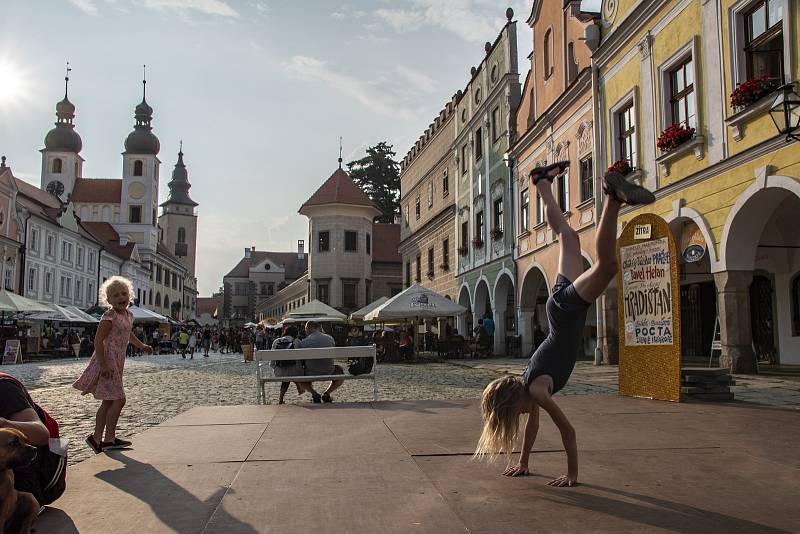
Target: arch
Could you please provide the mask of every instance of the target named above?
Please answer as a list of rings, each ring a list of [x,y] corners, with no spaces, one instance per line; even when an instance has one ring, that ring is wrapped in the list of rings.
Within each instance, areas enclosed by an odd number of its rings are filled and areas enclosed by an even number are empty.
[[[506,285],[501,287],[501,283],[504,283],[503,278],[507,277],[511,285],[511,289],[514,290],[515,288],[515,276],[507,267],[503,267],[498,273],[495,279],[495,282],[492,289],[492,294],[495,295],[494,302],[497,302],[497,298],[498,290],[506,289]]]
[[[800,182],[791,177],[775,175],[769,176],[762,170],[755,182],[742,193],[728,214],[722,234],[719,262],[713,268],[714,272],[730,270],[753,271],[755,260],[754,252],[767,221],[763,214],[772,213],[777,206],[793,194],[800,199]],[[728,246],[732,235],[736,235],[736,243],[732,246]]]
[[[493,307],[492,300],[492,296],[489,289],[489,283],[485,276],[481,276],[476,283],[473,299],[473,313],[479,318],[483,317],[487,311],[491,311]]]
[[[157,307],[161,307],[161,297],[160,292],[158,292],[156,293],[155,302],[155,306]]]
[[[170,304],[167,295],[165,294],[163,301],[163,308],[164,308],[168,310],[170,309]]]
[[[60,174],[62,173],[63,163],[61,158],[55,158],[52,162],[52,173],[56,174]]]
[[[141,160],[135,160],[133,166],[133,176],[143,176],[143,161]]]
[[[543,286],[547,291],[549,296],[549,290],[551,286],[547,278],[546,271],[542,265],[537,262],[533,262],[528,268],[521,278],[522,282],[518,288],[519,293],[517,300],[520,307],[527,307],[533,308],[535,305],[535,300],[536,292]],[[541,278],[539,281],[535,278],[538,274]],[[531,288],[536,290],[530,293]],[[526,306],[526,304],[531,304],[530,306]],[[533,286],[529,285],[534,282]],[[535,299],[532,302],[531,298]]]
[[[683,199],[678,199],[673,202],[673,210],[665,217],[665,221],[669,224],[675,234],[675,228],[674,224],[678,222],[682,219],[687,219],[693,221],[699,228],[706,242],[707,248],[707,253],[709,257],[713,273],[718,260],[714,238],[709,225],[704,216],[694,209],[683,205]]]
[[[459,291],[459,295],[458,302],[461,305],[471,309],[472,297],[468,286],[465,282],[461,287]]]
[[[177,233],[177,242],[180,243],[185,243],[186,241],[186,231],[184,227],[179,227]]]

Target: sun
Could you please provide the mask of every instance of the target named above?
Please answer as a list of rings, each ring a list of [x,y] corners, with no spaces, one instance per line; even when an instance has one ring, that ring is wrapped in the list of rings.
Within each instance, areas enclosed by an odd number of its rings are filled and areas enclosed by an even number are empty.
[[[27,81],[23,71],[11,62],[4,59],[0,59],[0,106],[12,106],[21,101],[26,96]]]

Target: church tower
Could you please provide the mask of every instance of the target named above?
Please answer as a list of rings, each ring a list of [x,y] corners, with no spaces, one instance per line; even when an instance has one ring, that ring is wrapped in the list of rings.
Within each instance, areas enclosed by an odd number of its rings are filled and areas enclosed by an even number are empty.
[[[64,99],[56,104],[57,121],[54,128],[48,132],[45,138],[45,147],[42,151],[41,189],[55,194],[64,202],[72,193],[76,178],[82,177],[82,165],[84,160],[79,154],[82,148],[82,142],[81,138],[74,128],[75,107],[68,99],[69,66],[65,78],[65,94]]]
[[[128,234],[129,239],[140,244],[145,250],[156,251],[158,242],[157,217],[160,161],[157,157],[160,149],[160,142],[152,132],[153,109],[146,101],[146,79],[143,79],[143,101],[135,107],[135,128],[127,137],[124,144],[121,200],[119,233]]]
[[[195,264],[197,236],[197,216],[194,208],[199,205],[191,199],[189,195],[190,184],[188,180],[188,173],[184,162],[181,141],[181,147],[178,154],[178,159],[172,174],[172,178],[168,185],[169,189],[169,195],[166,201],[160,205],[164,210],[159,220],[159,225],[163,230],[162,240],[170,252],[174,254],[193,276],[196,276]]]

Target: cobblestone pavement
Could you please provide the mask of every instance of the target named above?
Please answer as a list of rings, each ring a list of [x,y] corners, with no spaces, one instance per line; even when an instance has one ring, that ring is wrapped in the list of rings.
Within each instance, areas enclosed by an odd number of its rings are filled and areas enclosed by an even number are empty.
[[[128,402],[119,423],[120,436],[131,436],[195,406],[212,405],[255,404],[256,398],[254,362],[243,363],[240,354],[213,354],[209,358],[197,357],[185,360],[173,354],[127,359],[124,377]],[[379,399],[384,400],[409,400],[479,398],[487,382],[507,373],[521,375],[527,365],[527,360],[498,358],[486,360],[450,360],[443,362],[408,364],[381,364],[378,369]],[[87,359],[77,360],[57,360],[0,367],[2,371],[18,377],[29,388],[35,399],[60,422],[63,434],[70,439],[70,463],[76,463],[91,454],[82,439],[92,431],[98,402],[90,396],[82,396],[70,386],[87,365]],[[736,400],[800,409],[800,377],[737,375]],[[578,362],[570,381],[561,394],[613,394],[617,392],[617,366],[595,366],[590,362]],[[334,395],[336,401],[372,401],[372,385],[370,381],[347,381]],[[277,402],[278,384],[267,384],[267,395],[270,402]],[[309,402],[308,396],[300,397],[290,388],[286,402]]]

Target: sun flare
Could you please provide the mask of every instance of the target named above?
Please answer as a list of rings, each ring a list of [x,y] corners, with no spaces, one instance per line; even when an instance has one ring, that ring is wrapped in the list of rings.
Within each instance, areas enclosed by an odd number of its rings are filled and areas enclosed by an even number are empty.
[[[0,106],[12,106],[19,102],[26,94],[27,81],[23,71],[11,62],[0,58]]]

